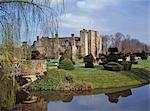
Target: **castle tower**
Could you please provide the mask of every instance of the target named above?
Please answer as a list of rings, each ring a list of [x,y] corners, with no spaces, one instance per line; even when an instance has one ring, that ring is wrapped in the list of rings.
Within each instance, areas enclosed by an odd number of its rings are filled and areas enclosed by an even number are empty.
[[[98,31],[96,31],[96,57],[98,57],[101,52],[102,54],[102,37],[100,36]]]
[[[80,31],[80,36],[81,50],[81,56],[83,57],[87,55],[88,55],[88,31],[84,29]]]
[[[91,53],[95,58],[96,54],[96,49],[97,51],[96,46],[96,31],[90,30],[89,29],[88,36],[88,54],[90,54]]]

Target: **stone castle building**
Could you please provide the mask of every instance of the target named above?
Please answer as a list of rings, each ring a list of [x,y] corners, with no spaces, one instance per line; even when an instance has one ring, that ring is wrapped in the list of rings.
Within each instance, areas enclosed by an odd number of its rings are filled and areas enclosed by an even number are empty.
[[[37,36],[37,40],[34,42],[33,47],[35,49],[39,51],[41,55],[44,55],[45,57],[52,58],[58,58],[60,57],[60,53],[64,53],[68,54],[71,59],[74,60],[77,58],[80,58],[85,56],[91,53],[95,58],[97,57],[99,53],[102,53],[102,38],[99,34],[98,31],[90,30],[86,30],[84,29],[80,31],[80,37],[77,37],[73,34],[71,34],[71,37],[59,37],[58,34],[55,34],[55,37],[50,38],[48,37],[41,37]]]

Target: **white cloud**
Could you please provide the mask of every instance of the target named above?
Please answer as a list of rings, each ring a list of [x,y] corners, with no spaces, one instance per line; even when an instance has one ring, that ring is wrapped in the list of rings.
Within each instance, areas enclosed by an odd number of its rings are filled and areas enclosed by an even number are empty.
[[[102,19],[101,17],[101,19],[97,19],[88,15],[76,15],[72,13],[67,13],[61,16],[61,26],[65,28],[71,29],[75,31],[78,31],[84,28],[86,29],[99,30],[101,32],[105,32],[111,30],[107,27],[106,26],[107,21],[106,19]]]
[[[67,13],[61,16],[61,18],[62,26],[67,28],[71,28],[75,30],[78,30],[84,28],[90,28],[92,23],[94,22],[93,18],[92,18],[88,16],[76,15],[71,14],[73,13]]]
[[[78,0],[76,4],[78,8],[84,11],[91,12],[95,11],[100,10],[108,6],[115,5],[116,5],[121,1],[119,0],[80,0],[79,2]]]

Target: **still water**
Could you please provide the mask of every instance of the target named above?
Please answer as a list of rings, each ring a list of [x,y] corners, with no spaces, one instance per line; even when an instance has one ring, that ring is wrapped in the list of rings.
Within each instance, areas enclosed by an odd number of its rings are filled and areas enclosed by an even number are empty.
[[[48,111],[150,111],[150,85],[147,85],[142,87],[133,89],[130,90],[130,89],[122,91],[111,93],[106,94],[102,94],[83,96],[78,96],[74,97],[72,101],[67,103],[61,101],[57,102],[49,102],[48,105]]]
[[[80,92],[76,93],[66,92],[48,92],[32,93],[35,95],[39,98],[37,102],[30,104],[20,104],[15,107],[12,111],[150,111],[150,85],[147,85],[143,86],[135,88],[128,88],[100,90],[89,92]]]

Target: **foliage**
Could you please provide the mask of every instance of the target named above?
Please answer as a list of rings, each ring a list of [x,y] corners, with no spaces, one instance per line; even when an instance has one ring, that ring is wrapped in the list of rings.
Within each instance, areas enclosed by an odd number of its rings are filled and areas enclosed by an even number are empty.
[[[93,68],[94,66],[93,61],[94,63],[94,58],[92,54],[90,54],[88,55],[83,58],[85,63],[85,68]]]
[[[148,56],[143,50],[141,54],[141,59],[144,60],[148,58]]]
[[[104,65],[104,69],[112,71],[121,71],[123,69],[122,65],[118,64],[120,63],[112,62],[110,62]]]
[[[123,69],[126,70],[131,70],[132,64],[126,61],[124,61],[120,63],[122,64],[120,65],[123,65]]]
[[[14,77],[5,77],[7,78],[0,79],[0,90],[1,88],[0,95],[0,109],[2,107],[3,108],[8,107],[6,108],[10,108],[14,106],[16,102],[16,95],[17,91],[19,88],[17,83],[16,82]]]
[[[106,60],[107,64],[109,62],[118,62],[119,55],[117,54],[111,53],[106,56]]]
[[[64,0],[61,1],[63,2],[59,5],[58,3],[57,5],[57,1],[51,0],[1,0],[0,3],[0,11],[1,13],[0,20],[2,27],[0,27],[5,29],[7,27],[3,27],[4,25],[8,23],[11,24],[12,32],[11,36],[12,34],[16,39],[20,38],[21,30],[24,26],[24,29],[26,36],[27,37],[28,33],[31,33],[28,31],[34,27],[43,27],[42,30],[42,32],[46,33],[50,32],[53,33],[57,31],[58,27],[58,18],[59,14],[61,14],[63,10]],[[55,5],[54,7],[54,2],[56,3],[57,7],[57,9]],[[26,37],[27,42],[28,40]],[[28,13],[29,12],[31,13]]]
[[[47,75],[45,75],[40,79],[30,85],[29,90],[56,90],[57,86],[58,86],[59,82],[65,80],[65,78],[67,75],[66,71],[65,71],[61,69],[60,70],[56,69],[51,69],[50,71],[49,69]]]
[[[111,47],[108,49],[108,53],[109,52],[113,53],[118,52],[118,48],[116,47]]]
[[[49,59],[47,63],[49,67],[54,66],[58,66],[59,62],[59,60],[57,59]]]
[[[125,35],[119,32],[115,33],[117,34],[111,35],[103,35],[102,38],[103,48],[106,53],[107,50],[110,46],[115,47],[117,47],[119,51],[119,52],[128,53],[143,52],[141,51],[149,52],[150,50],[150,46],[147,44],[141,42],[137,39],[133,39],[130,34]]]
[[[72,70],[74,69],[74,66],[71,60],[66,58],[64,59],[60,62],[58,67],[59,69]]]
[[[0,3],[0,30],[1,30],[0,34],[0,38],[2,45],[2,61],[3,67],[6,73],[4,74],[7,74],[11,72],[11,67],[16,58],[17,59],[18,59],[16,56],[17,50],[15,50],[20,44],[21,38],[22,40],[21,36],[26,37],[22,39],[25,39],[28,43],[30,38],[29,37],[30,31],[28,31],[33,29],[33,27],[40,28],[42,33],[49,33],[53,34],[53,33],[57,32],[58,26],[58,17],[62,12],[64,4],[64,1],[62,0],[62,4],[58,5],[58,7],[57,8],[52,6],[52,2],[57,4],[58,3],[53,0],[1,0]],[[28,54],[24,52],[25,53],[23,58],[25,58],[29,59],[30,54]]]
[[[79,81],[76,79],[75,79],[74,75],[73,75],[62,69],[53,69],[49,70],[47,75],[43,76],[41,79],[36,81],[29,86],[29,90],[37,91],[44,90],[75,90],[73,91],[82,90],[88,90],[92,88],[92,84],[88,83],[84,81],[83,83],[83,81]]]
[[[71,83],[64,81],[60,81],[59,86],[58,84],[58,89],[64,91],[84,91],[91,90],[93,88],[92,85],[92,84],[85,82],[81,81],[83,82],[79,81],[76,81]]]
[[[39,51],[32,51],[31,55],[31,59],[39,59],[40,53]]]

